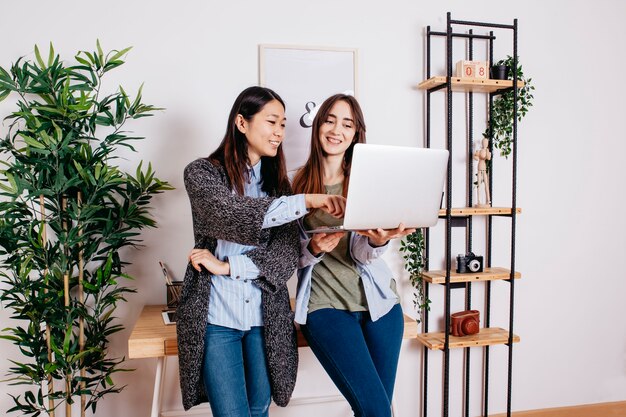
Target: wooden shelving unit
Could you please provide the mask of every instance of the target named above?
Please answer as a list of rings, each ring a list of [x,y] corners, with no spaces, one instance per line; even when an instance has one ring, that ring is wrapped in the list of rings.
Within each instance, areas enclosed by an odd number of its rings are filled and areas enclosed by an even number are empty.
[[[449,349],[485,346],[508,344],[509,335],[509,331],[501,328],[494,327],[492,328],[481,328],[478,334],[460,337],[449,335]],[[417,339],[428,348],[432,350],[443,350],[445,345],[445,332],[436,332],[434,333],[423,333],[417,335]],[[513,342],[517,344],[520,340],[519,336],[513,334]]]
[[[512,208],[508,207],[490,207],[486,208],[466,207],[460,208],[451,208],[451,216],[456,217],[460,217],[480,215],[511,215],[513,212]],[[439,217],[446,217],[446,208],[439,210]],[[518,207],[515,211],[517,215],[522,213],[522,209]]]
[[[517,68],[517,19],[512,25],[470,21],[454,20],[448,12],[446,31],[432,31],[429,25],[426,29],[426,79],[417,86],[425,94],[425,147],[443,147],[456,155],[453,163],[448,164],[444,206],[438,213],[443,227],[428,231],[424,236],[426,261],[423,281],[426,298],[431,284],[443,285],[440,300],[432,300],[431,309],[438,305],[442,307],[443,314],[432,321],[428,308],[424,312],[421,333],[415,337],[423,344],[422,379],[422,406],[421,417],[430,417],[429,409],[435,404],[429,398],[431,366],[437,375],[442,377],[441,385],[442,403],[435,406],[443,417],[477,414],[472,408],[475,398],[470,387],[475,383],[482,384],[482,408],[479,415],[489,417],[491,346],[504,345],[507,350],[507,414],[511,413],[513,345],[521,340],[514,332],[514,318],[515,284],[521,276],[515,265],[516,217],[523,211],[517,205],[517,114],[512,114],[511,201],[503,207],[474,207],[474,183],[477,175],[474,166],[475,144],[482,136],[474,137],[477,132],[491,132],[483,126],[474,126],[474,93],[486,95],[487,107],[477,108],[486,110],[487,120],[491,115],[499,95],[511,91],[515,98],[524,84],[513,71],[516,81],[453,77],[454,63],[461,59],[471,60],[487,58],[489,68],[494,62],[495,31],[511,31],[513,40],[511,55],[513,68]],[[458,305],[462,295],[465,306],[456,310],[480,310],[480,331],[475,335],[454,338],[451,333],[451,305]],[[453,248],[460,248],[459,241],[462,235],[464,239],[464,251],[483,255],[485,270],[481,273],[457,274]],[[453,183],[459,178],[453,174],[458,157],[465,157],[465,207],[453,207]],[[432,94],[445,94],[445,139],[442,145],[442,134],[431,135],[432,120],[442,120],[433,114]],[[444,233],[444,270],[429,270],[430,257],[431,233]],[[445,40],[445,75],[432,75],[432,40],[436,38]],[[502,317],[503,303],[498,303],[497,310],[492,313],[492,286],[508,286],[508,314]],[[494,245],[503,245],[501,238],[493,239],[495,228],[510,221],[510,244],[497,251],[497,260],[493,256]],[[451,399],[450,390],[451,374],[456,379],[463,375],[464,394]],[[463,129],[454,129],[455,125],[462,116],[455,117],[458,107],[453,105],[462,96],[465,104]],[[489,186],[491,200],[502,201],[493,186],[493,178],[498,176],[496,164],[491,164]],[[463,370],[450,360],[450,349],[463,349]],[[430,355],[439,356],[434,350],[439,350],[443,360],[440,367],[431,364]],[[473,299],[473,287],[478,287],[485,298],[478,301]],[[450,412],[450,401],[462,401],[462,409]],[[484,51],[474,54],[474,45],[478,42],[486,42]],[[484,246],[474,247],[477,234],[485,237]],[[472,364],[482,361],[482,371],[476,376]],[[453,140],[458,134],[465,135],[464,147],[459,140]],[[489,149],[495,158],[492,137],[489,141]],[[458,51],[460,38],[465,40],[462,51]],[[510,248],[508,259],[502,251]],[[503,293],[499,291],[493,294],[501,299]],[[501,217],[505,221],[494,221],[493,217]],[[492,262],[497,263],[506,267],[493,267]],[[484,232],[474,230],[484,225]],[[453,234],[453,228],[463,230]],[[430,330],[431,323],[437,327]],[[474,216],[485,216],[481,220]]]
[[[509,269],[498,267],[493,267],[491,268],[485,268],[483,272],[479,273],[464,273],[460,274],[455,271],[451,271],[450,276],[450,283],[485,281],[502,280],[510,279],[511,270]],[[423,273],[423,279],[429,283],[438,284],[445,284],[446,276],[446,270],[434,270],[432,271],[427,271]],[[521,279],[521,272],[516,271],[514,275],[515,279]]]
[[[491,93],[503,90],[513,88],[513,80],[481,79],[451,77],[452,91],[470,92]],[[446,76],[435,76],[421,82],[418,86],[419,89],[429,90],[446,84]],[[518,81],[518,88],[522,88],[524,84],[522,81]]]

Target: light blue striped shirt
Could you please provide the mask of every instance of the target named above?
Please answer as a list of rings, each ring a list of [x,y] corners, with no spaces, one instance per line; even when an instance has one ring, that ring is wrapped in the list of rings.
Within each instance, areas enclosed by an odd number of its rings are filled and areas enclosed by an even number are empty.
[[[208,317],[209,323],[239,330],[248,330],[254,326],[263,326],[263,320],[261,300],[261,289],[252,282],[258,277],[259,271],[256,265],[244,254],[255,247],[218,239],[214,256],[223,261],[228,260],[230,264],[230,275],[212,275]],[[290,196],[282,196],[273,201],[269,207],[264,219],[263,228],[278,226],[298,219],[307,213],[304,194]],[[267,194],[261,189],[262,184],[260,172],[261,161],[249,170],[249,179],[244,185],[244,195],[250,197],[263,197]]]

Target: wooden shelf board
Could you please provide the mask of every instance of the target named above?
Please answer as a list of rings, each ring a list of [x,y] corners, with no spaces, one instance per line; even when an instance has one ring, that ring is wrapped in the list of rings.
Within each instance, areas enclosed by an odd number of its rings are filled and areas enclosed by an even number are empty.
[[[461,217],[473,215],[508,215],[512,214],[512,208],[508,207],[488,207],[484,208],[470,207],[462,207],[458,208],[451,208],[451,215],[454,217]],[[439,217],[446,217],[446,209],[439,209]],[[518,207],[516,209],[516,214],[521,214],[522,209]]]
[[[458,273],[454,270],[451,271],[450,280],[451,283],[465,282],[484,281],[501,280],[510,279],[510,269],[499,267],[494,267],[490,268],[486,268],[482,273]],[[445,284],[446,270],[434,270],[432,271],[424,271],[423,276],[424,280],[430,283],[439,284]],[[515,273],[515,278],[517,279],[521,278],[521,273],[517,271]]]
[[[507,80],[485,79],[466,78],[452,77],[452,91],[475,92],[480,92],[489,93],[513,87],[513,80]],[[426,90],[446,84],[446,76],[435,76],[421,82],[418,86],[419,89],[426,89]],[[518,88],[525,86],[522,81],[518,80]]]
[[[501,328],[482,328],[477,334],[469,336],[459,337],[449,336],[450,348],[459,348],[496,345],[508,343],[509,331]],[[445,334],[442,332],[434,333],[422,333],[417,335],[417,339],[423,344],[430,349],[444,350]],[[520,340],[519,336],[513,335],[513,342],[517,344]]]

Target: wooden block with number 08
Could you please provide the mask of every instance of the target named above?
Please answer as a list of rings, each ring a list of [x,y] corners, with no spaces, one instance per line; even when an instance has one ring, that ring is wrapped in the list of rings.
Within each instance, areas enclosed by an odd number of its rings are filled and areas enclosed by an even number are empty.
[[[487,62],[483,61],[472,61],[462,60],[456,63],[456,76],[463,78],[475,78],[484,79],[488,78]]]

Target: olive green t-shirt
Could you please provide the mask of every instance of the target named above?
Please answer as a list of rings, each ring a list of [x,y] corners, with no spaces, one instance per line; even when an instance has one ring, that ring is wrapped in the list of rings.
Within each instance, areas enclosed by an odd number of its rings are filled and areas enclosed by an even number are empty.
[[[322,260],[313,267],[312,275],[311,292],[309,302],[309,313],[322,308],[333,308],[350,311],[368,311],[367,302],[361,279],[349,251],[349,245],[350,233],[345,233],[333,251],[324,254]],[[305,225],[309,228],[314,228],[322,226],[334,226],[341,225],[344,220],[336,218],[321,210],[316,210],[312,215],[305,218]],[[325,186],[327,194],[334,194],[338,195],[342,194],[343,183]]]

